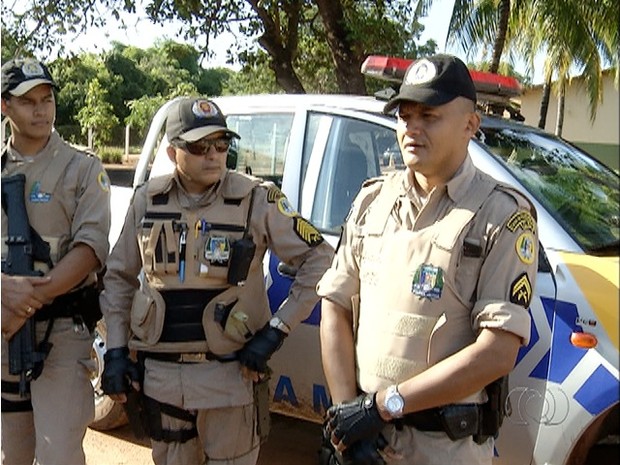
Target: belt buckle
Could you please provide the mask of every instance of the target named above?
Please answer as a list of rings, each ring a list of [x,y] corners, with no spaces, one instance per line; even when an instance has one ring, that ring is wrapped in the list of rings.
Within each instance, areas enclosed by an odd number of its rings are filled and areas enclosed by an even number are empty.
[[[206,354],[204,353],[182,353],[180,356],[179,361],[182,363],[198,363],[207,361]]]

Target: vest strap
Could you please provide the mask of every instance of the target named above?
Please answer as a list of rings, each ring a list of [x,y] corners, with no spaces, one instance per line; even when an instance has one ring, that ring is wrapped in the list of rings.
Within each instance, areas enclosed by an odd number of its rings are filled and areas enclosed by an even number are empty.
[[[28,412],[33,410],[32,404],[30,399],[18,401],[13,401],[3,398],[1,400],[1,409],[2,413]]]
[[[485,177],[476,176],[469,189],[462,201],[440,221],[450,224],[450,228],[440,228],[433,242],[441,249],[451,251],[454,247],[456,242],[462,231],[470,222],[486,200],[495,188],[497,184],[489,178]]]

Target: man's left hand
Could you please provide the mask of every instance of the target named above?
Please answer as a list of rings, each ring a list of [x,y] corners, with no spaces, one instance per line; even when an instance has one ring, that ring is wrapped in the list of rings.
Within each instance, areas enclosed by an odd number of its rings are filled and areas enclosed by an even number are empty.
[[[338,404],[331,407],[327,410],[328,426],[332,433],[332,441],[337,447],[341,451],[356,442],[362,440],[375,440],[387,424],[381,417],[377,408],[375,400],[376,394],[366,394],[358,397],[352,401]]]
[[[270,358],[281,346],[286,336],[284,332],[276,328],[272,327],[268,323],[251,338],[238,353],[238,359],[242,366],[246,367],[250,370],[259,373],[267,373],[267,363]]]

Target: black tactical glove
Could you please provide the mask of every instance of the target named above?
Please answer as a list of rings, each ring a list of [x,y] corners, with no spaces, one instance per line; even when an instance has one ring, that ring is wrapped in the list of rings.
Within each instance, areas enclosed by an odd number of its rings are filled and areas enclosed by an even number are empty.
[[[276,328],[272,327],[267,323],[264,327],[255,334],[244,346],[238,353],[238,359],[241,364],[254,371],[261,373],[267,373],[267,363],[270,358],[281,346],[285,337],[287,336],[284,332]]]
[[[358,441],[365,440],[374,441],[379,435],[387,423],[382,419],[376,406],[375,398],[377,394],[365,394],[358,397],[352,401],[338,404],[329,408],[327,412],[328,422],[329,428],[338,440],[339,439],[346,448]]]
[[[101,382],[102,389],[105,394],[118,394],[130,392],[132,381],[140,382],[140,373],[135,363],[129,359],[129,351],[127,347],[108,349],[104,355],[104,369]]]
[[[386,463],[379,451],[384,449],[388,444],[383,435],[379,434],[375,440],[363,440],[356,442],[350,446],[341,453],[337,451],[331,442],[331,433],[325,421],[323,428],[323,435],[321,447],[319,451],[319,465],[385,465]]]
[[[342,456],[343,460],[342,465],[385,465],[386,463],[379,451],[384,449],[388,443],[382,434],[381,434],[374,440],[362,440],[354,443],[342,452]]]

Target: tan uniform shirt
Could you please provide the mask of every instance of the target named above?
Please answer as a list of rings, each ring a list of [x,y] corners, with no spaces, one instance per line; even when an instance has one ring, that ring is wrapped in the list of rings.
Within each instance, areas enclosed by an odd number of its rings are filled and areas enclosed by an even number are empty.
[[[401,382],[406,371],[413,375],[471,343],[481,328],[498,328],[517,334],[526,345],[530,335],[530,319],[526,309],[532,296],[537,269],[537,254],[538,248],[535,222],[530,214],[531,205],[524,197],[508,187],[495,188],[465,228],[453,247],[449,265],[443,271],[443,277],[433,281],[441,271],[433,261],[432,249],[420,244],[413,247],[423,253],[413,254],[416,264],[394,259],[400,243],[399,238],[418,237],[422,240],[432,240],[436,235],[425,236],[425,231],[433,229],[461,203],[478,174],[469,156],[454,177],[445,185],[437,186],[424,201],[410,183],[407,171],[397,174],[391,181],[399,192],[380,236],[372,237],[371,230],[377,231],[377,225],[366,222],[384,182],[368,182],[357,197],[345,226],[341,243],[331,267],[319,283],[318,294],[354,312],[359,311],[360,330],[356,344],[356,353],[365,359],[356,361],[362,389],[371,391],[385,387],[390,381]],[[427,343],[413,354],[398,347],[410,343],[402,336],[420,337],[420,320],[433,316],[429,329],[423,328]],[[367,366],[373,353],[393,361],[398,352],[414,358],[411,369],[401,360],[392,369],[389,363],[378,363],[376,368]],[[440,314],[450,315],[455,310],[442,308],[450,302],[459,308],[452,337],[444,330],[436,332],[441,322]],[[461,319],[460,308],[469,309],[469,318]],[[403,268],[395,268],[395,262],[406,263]],[[407,253],[407,244],[402,244],[401,253]],[[397,321],[383,332],[388,321]],[[440,226],[449,231],[454,228],[447,224]],[[402,302],[409,302],[410,308],[404,308]],[[376,288],[378,282],[383,284],[381,289]],[[407,231],[420,234],[407,235]],[[369,326],[368,321],[378,322]],[[374,313],[369,319],[368,312]]]
[[[110,225],[110,183],[99,158],[78,150],[63,141],[56,132],[52,132],[49,142],[41,152],[33,157],[24,157],[11,147],[10,142],[7,148],[7,162],[1,176],[10,176],[17,173],[26,174],[25,201],[31,226],[51,245],[51,261],[55,264],[77,244],[82,243],[92,248],[103,269],[109,250],[108,236]],[[6,238],[8,222],[3,210],[2,215],[2,237]],[[2,258],[4,259],[7,249],[3,239],[2,244]]]
[[[82,440],[87,427],[94,417],[93,391],[90,377],[92,373],[86,368],[92,348],[93,334],[84,327],[75,326],[71,318],[60,318],[54,322],[48,341],[52,348],[45,362],[42,376],[30,382],[30,393],[35,414],[29,411],[2,414],[2,437],[3,459],[6,463],[33,463],[36,442],[36,463],[85,464]],[[76,149],[63,141],[56,132],[52,132],[50,139],[42,151],[33,157],[24,157],[8,144],[6,166],[2,173],[3,178],[18,173],[26,174],[25,203],[31,226],[50,244],[50,257],[53,264],[58,263],[77,243],[90,246],[103,268],[108,254],[108,235],[110,224],[110,186],[108,178],[99,159]],[[19,376],[8,374],[8,343],[2,339],[2,382],[18,382]],[[6,240],[9,220],[2,211],[2,260],[6,258]],[[38,343],[42,340],[48,328],[48,320],[36,323]],[[18,395],[2,392],[3,400],[18,402],[22,400]],[[94,271],[90,277],[90,282],[95,280]]]

